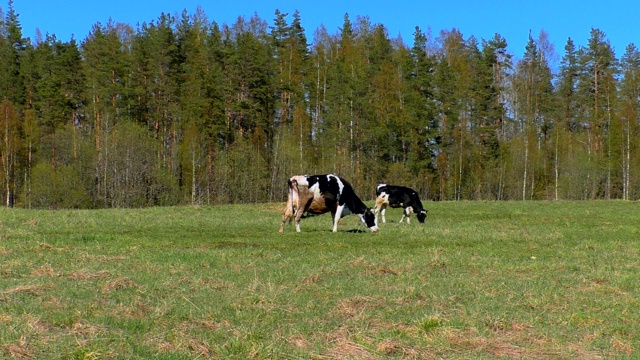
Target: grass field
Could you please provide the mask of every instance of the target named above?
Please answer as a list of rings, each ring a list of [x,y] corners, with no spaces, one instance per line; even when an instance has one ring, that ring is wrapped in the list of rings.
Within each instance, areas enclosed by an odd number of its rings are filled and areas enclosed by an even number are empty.
[[[379,233],[365,232],[355,215],[344,218],[337,233],[332,233],[329,214],[302,220],[302,234],[287,226],[284,234],[277,233],[282,204],[75,211],[0,210],[0,358],[37,359],[187,359],[200,358],[269,359],[429,359],[550,358],[559,359],[640,358],[640,202],[596,201],[582,202],[428,202],[429,216],[426,224],[399,224],[400,210],[390,208]]]

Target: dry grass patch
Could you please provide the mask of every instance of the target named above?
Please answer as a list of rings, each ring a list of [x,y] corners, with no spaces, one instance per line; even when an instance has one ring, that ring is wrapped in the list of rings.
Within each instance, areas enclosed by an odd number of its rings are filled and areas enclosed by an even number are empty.
[[[48,295],[43,299],[42,304],[43,308],[52,309],[58,309],[62,308],[63,304],[63,302],[58,298],[54,296]]]
[[[189,353],[192,358],[216,358],[216,353],[212,346],[206,342],[199,339],[194,338],[188,334],[189,330],[192,329],[194,324],[185,322],[179,325],[178,327],[162,337],[150,337],[145,340],[146,345],[156,349],[160,353],[168,354],[171,353]]]
[[[158,308],[153,307],[140,301],[135,301],[129,305],[120,304],[116,305],[110,313],[112,316],[121,318],[130,319],[143,319],[147,317]]]
[[[50,264],[47,263],[43,265],[39,268],[31,270],[31,275],[36,276],[48,276],[52,277],[59,276],[60,274],[54,270]]]
[[[37,248],[42,249],[50,250],[54,249],[54,246],[45,242],[40,242],[42,243],[38,244]]]
[[[215,354],[207,343],[194,339],[190,339],[188,343],[187,349],[191,355],[191,356],[196,357],[202,357],[209,358]]]
[[[96,255],[85,255],[84,257],[83,255],[83,260],[91,262],[98,262],[102,263],[106,262],[123,261],[128,259],[127,257],[123,256],[118,256]]]
[[[387,337],[382,338],[378,335],[384,330],[389,330],[398,327],[405,327],[405,325],[395,325],[382,323],[374,319],[370,325],[374,328],[365,332],[361,329],[351,326],[342,326],[334,331],[326,335],[326,342],[328,346],[327,353],[322,356],[322,358],[335,359],[378,359],[387,357],[409,359],[426,359],[433,358],[425,348],[416,348],[415,346],[406,344],[399,340]]]
[[[512,339],[507,336],[503,336],[487,337],[478,335],[475,329],[468,329],[465,331],[447,331],[445,335],[446,342],[451,345],[454,351],[457,351],[489,354],[494,357],[517,358],[544,358],[550,354],[536,354],[531,350],[522,347],[512,343]]]
[[[1,294],[6,295],[24,293],[37,296],[42,294],[43,291],[52,288],[48,285],[23,285],[7,289],[1,292]]]
[[[401,271],[390,267],[385,264],[378,264],[365,260],[364,257],[359,257],[351,262],[351,266],[356,267],[364,267],[364,274],[368,276],[373,275],[397,275],[401,273]]]
[[[227,320],[221,321],[221,322],[206,320],[202,320],[204,321],[199,321],[195,322],[195,326],[196,325],[200,328],[211,331],[217,331],[223,329],[227,329],[231,328],[231,323]]]
[[[629,342],[621,340],[614,336],[611,341],[612,348],[618,353],[621,354],[625,354],[626,356],[630,356],[632,355],[634,351],[633,347]]]
[[[102,289],[102,293],[106,294],[110,293],[114,291],[126,289],[131,288],[138,288],[137,284],[131,280],[127,278],[121,278],[110,281],[103,285]]]
[[[341,338],[335,340],[332,347],[328,350],[327,357],[329,359],[351,359],[372,360],[379,359],[379,357],[360,345],[347,339]]]
[[[32,352],[29,348],[25,343],[25,342],[22,338],[19,343],[6,345],[2,347],[2,353],[9,359],[34,359]]]
[[[233,284],[220,279],[205,278],[201,278],[196,282],[199,288],[200,287],[206,287],[211,289],[220,291],[221,290],[226,290],[232,288],[233,288]]]
[[[294,346],[299,349],[304,350],[309,349],[311,346],[311,342],[304,337],[303,335],[297,334],[296,335],[292,335],[286,338],[286,342]]]
[[[92,341],[108,332],[102,327],[77,321],[73,324],[71,328],[66,335],[74,337],[76,343],[80,346],[85,346],[91,341]]]
[[[306,276],[301,280],[301,284],[305,285],[312,284],[318,284],[321,280],[321,276],[318,274],[312,274],[314,275]]]
[[[431,358],[424,352],[420,352],[396,340],[388,339],[384,339],[379,342],[376,348],[377,352],[386,356],[400,357],[404,359],[426,359]]]
[[[338,311],[343,317],[348,318],[359,318],[368,311],[378,308],[382,306],[382,299],[378,298],[362,296],[358,296],[338,301],[337,304]]]
[[[93,280],[106,278],[110,276],[110,272],[105,270],[93,273],[90,273],[84,270],[79,270],[66,275],[68,279],[77,280]]]
[[[452,351],[466,353],[485,354],[493,358],[530,359],[569,358],[576,358],[588,360],[602,359],[601,355],[595,352],[586,350],[586,344],[562,344],[560,345],[551,343],[546,339],[534,338],[527,330],[528,326],[521,328],[515,326],[509,331],[499,331],[491,336],[480,336],[475,329],[467,329],[463,331],[453,331],[449,329],[443,334],[446,341],[452,348]]]

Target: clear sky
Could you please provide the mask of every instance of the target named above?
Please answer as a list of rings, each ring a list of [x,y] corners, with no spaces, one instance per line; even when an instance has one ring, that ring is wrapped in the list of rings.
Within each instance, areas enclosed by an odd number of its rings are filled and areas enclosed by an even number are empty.
[[[567,0],[486,0],[482,1],[462,0],[360,0],[350,1],[328,0],[319,1],[251,0],[97,0],[93,1],[81,0],[13,0],[14,10],[18,13],[24,36],[35,40],[36,27],[44,34],[55,34],[59,40],[68,41],[72,35],[79,41],[84,40],[95,23],[106,24],[110,18],[117,22],[130,24],[135,28],[137,23],[156,21],[162,12],[178,16],[185,8],[189,14],[194,14],[198,5],[202,8],[210,21],[232,25],[240,15],[248,19],[255,14],[272,26],[276,9],[291,16],[296,9],[300,12],[302,25],[307,33],[308,41],[312,42],[314,32],[322,23],[330,34],[337,34],[343,23],[345,12],[354,23],[358,16],[368,16],[372,24],[381,24],[386,27],[391,38],[401,36],[405,44],[412,45],[414,29],[417,25],[426,34],[429,30],[434,38],[443,30],[458,29],[466,39],[472,35],[479,40],[490,40],[496,32],[506,39],[509,52],[517,58],[522,57],[530,32],[535,40],[542,29],[547,33],[558,57],[562,57],[567,39],[571,37],[577,47],[586,46],[592,27],[604,32],[619,59],[628,44],[633,43],[640,48],[640,28],[637,23],[640,12],[640,0]],[[6,12],[9,0],[0,1],[0,7]]]

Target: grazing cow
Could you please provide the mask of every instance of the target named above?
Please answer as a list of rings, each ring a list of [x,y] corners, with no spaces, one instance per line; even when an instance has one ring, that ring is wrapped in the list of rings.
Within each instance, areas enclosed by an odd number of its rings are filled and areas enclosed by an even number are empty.
[[[386,223],[385,215],[386,207],[389,206],[396,208],[403,207],[403,214],[400,220],[400,224],[406,216],[407,219],[407,223],[410,223],[410,217],[411,213],[416,213],[417,218],[420,223],[424,223],[427,216],[428,210],[424,209],[422,204],[416,191],[410,188],[402,186],[396,186],[384,184],[379,184],[376,189],[377,197],[374,212],[377,218],[380,212],[382,216],[382,222]]]
[[[300,233],[300,219],[305,212],[312,214],[323,214],[331,211],[333,222],[333,232],[337,232],[338,222],[340,218],[352,213],[358,215],[363,224],[374,232],[378,231],[376,216],[371,209],[366,206],[355,193],[350,184],[344,179],[332,174],[325,175],[297,175],[290,178],[288,182],[289,186],[289,193],[288,200],[282,215],[282,222],[278,232],[283,232],[285,223],[295,218],[296,231]]]

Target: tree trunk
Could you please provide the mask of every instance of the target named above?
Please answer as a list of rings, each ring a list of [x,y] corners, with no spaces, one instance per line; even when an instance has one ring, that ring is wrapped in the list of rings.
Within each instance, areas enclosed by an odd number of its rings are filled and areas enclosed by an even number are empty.
[[[523,177],[522,196],[522,200],[526,200],[526,193],[527,179],[528,173],[527,175],[528,159],[528,138],[525,130],[524,134],[524,162]]]
[[[556,130],[555,152],[554,157],[554,198],[557,202],[558,198],[558,190],[559,170],[559,161],[558,148],[559,136],[557,128]]]

